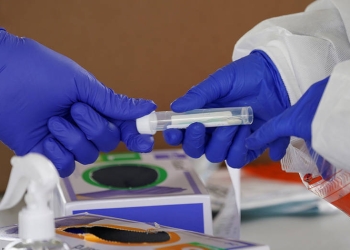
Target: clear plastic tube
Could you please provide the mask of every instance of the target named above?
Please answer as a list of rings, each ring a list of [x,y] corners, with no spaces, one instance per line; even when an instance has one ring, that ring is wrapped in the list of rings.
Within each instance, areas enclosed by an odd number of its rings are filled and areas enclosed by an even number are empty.
[[[182,113],[177,113],[170,111],[153,112],[150,114],[140,118],[136,120],[137,129],[140,134],[154,134],[158,131],[161,131],[172,128],[182,129],[186,128],[191,124],[196,122],[200,122],[206,127],[213,127],[237,125],[245,125],[252,124],[253,120],[253,111],[251,107],[232,107],[228,108],[221,108],[201,109],[197,109]]]

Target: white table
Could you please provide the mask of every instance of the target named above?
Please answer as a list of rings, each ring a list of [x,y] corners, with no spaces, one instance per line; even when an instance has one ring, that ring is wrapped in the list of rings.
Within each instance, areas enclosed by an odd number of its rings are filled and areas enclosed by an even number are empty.
[[[241,228],[241,239],[243,240],[266,244],[270,246],[271,250],[325,250],[350,250],[350,217],[349,217],[341,212],[331,214],[315,216],[284,216],[252,218],[253,219],[242,219]]]

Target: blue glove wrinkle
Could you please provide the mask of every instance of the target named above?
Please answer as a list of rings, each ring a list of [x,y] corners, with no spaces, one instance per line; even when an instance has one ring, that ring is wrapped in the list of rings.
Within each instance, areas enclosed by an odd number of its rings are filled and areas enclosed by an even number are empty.
[[[60,177],[64,178],[72,174],[75,168],[74,156],[69,152],[58,142],[54,139],[52,138],[48,138],[43,142],[44,148],[44,152],[40,152],[43,153],[50,159],[57,169],[59,173]]]
[[[213,138],[209,142],[205,150],[205,154],[207,159],[211,162],[215,163],[217,162],[221,162],[225,160],[230,147],[236,133],[238,129],[238,126],[228,126],[226,127],[220,127],[215,130],[214,131],[211,136]],[[220,145],[219,147],[217,146]]]
[[[67,176],[69,175],[74,171],[75,165],[74,157],[72,153],[71,153],[65,148],[57,141],[53,138],[53,135],[49,134],[48,135],[32,148],[30,152],[33,152],[41,154],[46,156],[54,165],[62,178]]]
[[[185,136],[183,144],[183,149],[186,154],[193,158],[197,158],[201,157],[204,153],[206,142],[206,130],[203,124],[201,123],[193,123],[187,128],[185,132]]]
[[[108,152],[116,148],[119,143],[120,139],[120,135],[119,128],[105,118],[98,114],[96,111],[86,104],[82,103],[75,103],[71,109],[71,113],[73,118],[75,122],[85,135],[88,140],[92,141],[99,151]]]
[[[0,45],[2,45],[3,41],[6,39],[7,33],[5,29],[1,27],[0,28]]]
[[[153,101],[142,99],[136,99],[130,98],[125,95],[120,94],[116,94],[113,90],[107,87],[100,82],[90,73],[85,70],[80,68],[79,74],[74,75],[74,81],[76,89],[77,95],[77,100],[74,101],[79,101],[87,104],[94,108],[97,111],[112,119],[126,120],[130,120],[138,118],[148,114],[155,110],[157,106]]]
[[[143,153],[147,153],[152,151],[154,144],[154,139],[151,135],[147,135],[143,134],[142,135],[138,135],[135,137],[130,141],[129,140],[128,146],[129,150],[130,150]]]
[[[99,135],[103,133],[103,129],[108,126],[108,122],[106,120],[100,119],[103,117],[99,117],[97,113],[94,113],[93,109],[91,107],[91,110],[87,104],[81,103],[77,103],[73,104],[71,108],[71,116],[75,122],[78,127],[84,132],[87,138],[87,139],[91,140]]]
[[[83,132],[71,124],[61,117],[51,117],[48,123],[48,127],[50,131],[57,141],[58,141],[74,155],[75,160],[84,164],[89,164],[94,162],[98,157],[99,153],[98,149],[94,146],[92,142],[88,141]]]
[[[258,54],[263,57],[268,70],[269,70],[270,75],[273,79],[274,85],[272,85],[273,87],[273,91],[271,91],[271,96],[276,96],[276,97],[279,101],[280,105],[285,109],[289,108],[291,106],[289,96],[283,81],[276,66],[271,59],[264,51],[258,50],[254,50],[250,53],[253,54]],[[273,95],[274,92],[279,94]]]
[[[242,126],[240,127],[239,127],[236,133],[233,141],[228,153],[227,159],[227,163],[230,167],[235,168],[241,168],[251,161],[255,159],[250,157],[255,157],[256,153],[249,153],[247,148],[245,147],[244,143],[244,139],[250,135],[251,134],[249,126]]]
[[[232,72],[232,63],[219,70],[212,74],[199,85],[194,86],[183,96],[175,100],[171,105],[171,109],[175,112],[183,112],[195,109],[204,108],[205,104],[210,103],[220,98],[224,97],[223,93],[228,92],[230,87],[230,83],[234,74]]]

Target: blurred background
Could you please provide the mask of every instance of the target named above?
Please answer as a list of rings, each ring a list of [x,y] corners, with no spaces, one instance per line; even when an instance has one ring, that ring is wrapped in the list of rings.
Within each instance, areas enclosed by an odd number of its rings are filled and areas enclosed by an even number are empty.
[[[158,110],[169,110],[171,102],[220,67],[230,62],[234,45],[240,37],[259,22],[272,17],[303,11],[312,0],[296,0],[292,1],[282,0],[244,1],[222,0],[105,0],[101,1],[89,0],[65,0],[57,1],[35,0],[27,1],[14,0],[10,1],[0,1],[0,24],[13,34],[31,38],[71,58],[92,73],[102,82],[116,92],[133,97],[151,99],[158,105]],[[0,149],[0,192],[4,191],[9,176],[11,151],[1,144]],[[170,148],[165,143],[160,132],[155,137],[155,149]],[[123,144],[116,151],[127,151]]]

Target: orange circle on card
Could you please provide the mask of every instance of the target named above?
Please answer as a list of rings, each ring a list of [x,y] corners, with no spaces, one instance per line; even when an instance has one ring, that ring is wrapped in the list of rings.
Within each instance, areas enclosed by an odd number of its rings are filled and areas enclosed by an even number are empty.
[[[87,227],[85,228],[92,227],[103,227],[121,230],[128,231],[146,233],[153,233],[155,229],[145,230],[143,229],[124,226],[105,224],[97,224],[89,225],[91,224],[83,225],[76,225],[72,226],[60,227],[56,229],[56,233],[61,235],[84,240],[97,243],[103,244],[123,246],[132,246],[149,245],[147,246],[153,245],[157,245],[168,244],[176,242],[180,240],[180,236],[175,232],[171,232],[161,231],[166,233],[169,235],[170,239],[166,241],[162,242],[147,242],[133,243],[129,243],[114,241],[108,241],[100,238],[90,233],[82,234],[77,234],[66,232],[63,230],[70,228]]]

